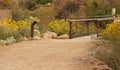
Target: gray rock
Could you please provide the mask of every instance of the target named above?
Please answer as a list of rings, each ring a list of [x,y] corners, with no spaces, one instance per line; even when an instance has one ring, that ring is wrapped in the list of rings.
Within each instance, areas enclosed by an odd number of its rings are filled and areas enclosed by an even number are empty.
[[[40,37],[40,31],[35,29],[34,32],[34,36]]]
[[[15,39],[12,35],[11,37],[8,37],[6,41],[6,44],[11,44],[17,41]]]
[[[48,39],[57,38],[57,34],[55,32],[47,31],[43,34],[43,38],[46,39]]]
[[[29,39],[25,37],[23,37],[24,42],[25,41],[28,41]]]
[[[69,39],[69,35],[67,34],[63,34],[65,35],[61,35],[56,38],[58,39]]]
[[[6,41],[2,40],[0,40],[0,46],[5,46],[6,45]]]
[[[34,39],[35,40],[40,40],[40,37],[35,36]]]
[[[51,32],[52,36],[52,38],[57,38],[57,33],[53,32]]]

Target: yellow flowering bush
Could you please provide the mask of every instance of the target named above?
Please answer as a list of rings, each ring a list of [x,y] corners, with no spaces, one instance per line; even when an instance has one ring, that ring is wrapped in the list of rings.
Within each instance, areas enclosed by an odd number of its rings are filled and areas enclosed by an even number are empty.
[[[2,24],[13,28],[19,31],[19,32],[23,37],[27,37],[31,35],[29,35],[30,33],[29,34],[30,30],[30,24],[31,26],[30,22],[23,20],[16,21],[12,19],[4,19],[0,22],[2,22]]]
[[[110,23],[112,24],[108,24],[106,28],[104,33],[107,34],[109,34],[120,35],[120,23]]]
[[[18,28],[18,27],[15,20],[9,19],[4,19],[0,22],[2,22],[2,24],[7,26],[12,27],[16,29]]]
[[[64,19],[60,20],[56,20],[49,23],[48,25],[51,29],[53,31],[59,34],[65,33],[69,31],[69,22],[64,20]]]
[[[61,20],[57,20],[59,19],[56,20],[51,22],[47,25],[51,28],[51,30],[57,33],[58,34],[62,34],[69,33],[70,27],[69,29],[69,24],[68,20],[63,19]],[[82,28],[81,24],[75,24],[74,22],[72,26],[74,27],[72,27],[73,33],[77,31],[79,31],[81,30],[77,28]]]
[[[25,28],[23,27],[29,27],[30,25],[31,24],[27,21],[23,20],[16,21],[12,19],[4,19],[3,21],[2,19],[2,24],[12,27],[16,29],[23,28],[21,27]]]

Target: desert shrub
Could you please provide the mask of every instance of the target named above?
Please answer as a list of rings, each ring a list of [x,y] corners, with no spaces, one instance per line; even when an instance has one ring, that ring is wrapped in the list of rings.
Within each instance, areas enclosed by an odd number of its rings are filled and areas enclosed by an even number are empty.
[[[37,24],[35,27],[35,29],[39,30],[41,33],[45,33],[46,31],[50,31],[50,29],[48,25],[44,24]]]
[[[17,30],[11,27],[6,26],[4,25],[0,25],[0,39],[5,40],[10,37],[14,37],[16,41],[17,42],[21,41],[21,36]]]
[[[11,27],[17,30],[18,30],[18,31],[20,34],[21,35],[24,37],[29,37],[30,35],[30,22],[23,20],[15,21],[17,20],[8,19],[4,19],[3,21],[2,19],[2,24],[6,25],[7,26]]]
[[[64,20],[64,19],[60,20],[56,20],[49,23],[48,25],[51,29],[53,31],[57,33],[58,34],[62,34],[70,32],[69,31],[69,22]]]
[[[55,12],[53,7],[51,6],[49,7],[41,7],[34,10],[31,15],[35,17],[38,17],[40,19],[40,23],[43,24],[48,24],[49,22],[54,20],[54,18]]]
[[[12,15],[13,19],[18,20],[23,19],[23,15],[24,17],[22,9],[16,5],[15,4],[12,8]]]
[[[111,32],[111,34],[120,35],[120,23],[110,23],[112,24],[108,24],[106,29],[104,33],[106,34],[110,34]]]
[[[27,9],[20,6],[16,4],[13,4],[11,9],[12,11],[11,15],[12,13],[12,18],[15,20],[23,20],[27,18],[31,15],[31,11],[30,11]],[[27,7],[30,8],[32,7]],[[26,5],[28,5],[27,3]]]
[[[70,14],[76,13],[79,9],[79,4],[77,4],[73,2],[68,2],[64,5],[66,6],[64,6],[58,11],[56,17],[55,15],[56,19],[64,19],[69,18]]]
[[[57,33],[58,35],[67,33],[68,35],[69,31],[70,27],[69,29],[69,24],[68,20],[63,19],[61,20],[57,20],[59,19],[56,20],[51,22],[47,25],[51,28],[51,30]],[[72,27],[72,34],[77,35],[77,34],[82,35],[88,34],[87,33],[87,28],[85,24],[77,23],[73,22]],[[95,31],[96,26],[95,28],[95,26],[91,24],[89,27],[90,29],[89,28],[90,32],[90,33],[94,33]]]
[[[115,23],[108,24],[103,34],[103,38],[102,41],[98,42],[102,44],[98,45],[104,47],[102,48],[98,51],[97,51],[96,55],[99,59],[103,61],[112,68],[114,69],[112,70],[120,70],[120,52],[119,54],[120,48],[120,22],[113,22]]]

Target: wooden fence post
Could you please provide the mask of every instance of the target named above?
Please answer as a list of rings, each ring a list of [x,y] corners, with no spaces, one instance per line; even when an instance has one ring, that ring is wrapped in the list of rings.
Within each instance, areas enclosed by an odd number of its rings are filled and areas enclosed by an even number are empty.
[[[32,41],[34,37],[34,25],[38,22],[34,21],[31,25],[31,37]]]
[[[112,8],[112,15],[115,19],[116,8]]]
[[[89,22],[87,20],[86,24],[87,26],[87,35],[91,34],[90,33],[89,28]]]
[[[97,38],[99,35],[99,21],[96,21],[97,27]]]
[[[69,39],[72,39],[72,22],[70,22],[69,25],[69,30],[70,28],[69,33]]]

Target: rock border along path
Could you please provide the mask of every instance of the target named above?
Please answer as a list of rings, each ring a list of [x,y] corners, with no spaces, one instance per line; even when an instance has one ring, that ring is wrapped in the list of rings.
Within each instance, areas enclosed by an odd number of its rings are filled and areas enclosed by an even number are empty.
[[[63,40],[57,39],[48,39],[38,40],[28,41],[24,41],[20,43],[16,43],[8,46],[6,47],[0,48],[0,70],[90,70],[90,66],[91,68],[92,64],[85,63],[80,60],[81,57],[86,55],[89,54],[89,49],[92,41],[90,36],[84,36],[86,37],[81,37],[72,39],[68,40],[70,39]]]

